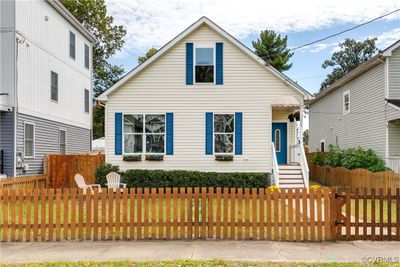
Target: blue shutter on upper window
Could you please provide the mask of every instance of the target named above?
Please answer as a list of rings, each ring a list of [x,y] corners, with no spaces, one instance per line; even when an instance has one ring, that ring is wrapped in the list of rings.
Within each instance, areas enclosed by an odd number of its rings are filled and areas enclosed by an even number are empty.
[[[115,113],[115,151],[115,155],[122,155],[122,113]]]
[[[218,85],[222,85],[223,83],[223,43],[218,42],[217,44],[216,42],[216,84]]]
[[[186,84],[189,85],[193,85],[193,43],[186,43]]]
[[[173,137],[174,131],[173,126],[174,128],[173,119],[173,113],[166,113],[166,155],[173,155],[173,148],[174,142]]]
[[[243,140],[242,131],[242,112],[236,112],[235,115],[235,154],[238,155],[242,155],[242,138]]]
[[[208,155],[212,155],[213,153],[213,113],[211,112],[206,112],[205,135],[206,138],[205,143],[205,154]]]

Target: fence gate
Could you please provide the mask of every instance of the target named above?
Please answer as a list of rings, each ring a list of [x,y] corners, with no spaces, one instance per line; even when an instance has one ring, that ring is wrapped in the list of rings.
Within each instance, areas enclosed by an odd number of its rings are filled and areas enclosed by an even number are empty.
[[[333,189],[332,194],[332,236],[337,240],[396,240],[400,241],[400,189],[398,188],[392,193],[390,187],[386,192],[381,188],[377,190],[374,188],[369,190],[365,188],[361,190],[357,189],[353,192]]]

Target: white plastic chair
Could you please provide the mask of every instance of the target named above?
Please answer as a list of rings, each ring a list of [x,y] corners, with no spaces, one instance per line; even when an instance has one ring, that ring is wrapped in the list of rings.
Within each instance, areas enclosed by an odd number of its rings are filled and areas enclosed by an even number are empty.
[[[120,188],[126,188],[126,183],[120,183],[121,177],[118,173],[114,172],[112,172],[106,175],[107,182],[106,184],[108,188],[109,189],[113,189],[115,192],[115,189]]]
[[[101,190],[101,186],[98,184],[86,184],[86,183],[83,176],[80,174],[76,174],[74,178],[76,183],[77,184],[79,188],[83,189],[83,193],[86,194],[86,189],[90,189],[91,194],[94,194],[94,188],[97,187],[98,187],[98,191],[100,194]]]

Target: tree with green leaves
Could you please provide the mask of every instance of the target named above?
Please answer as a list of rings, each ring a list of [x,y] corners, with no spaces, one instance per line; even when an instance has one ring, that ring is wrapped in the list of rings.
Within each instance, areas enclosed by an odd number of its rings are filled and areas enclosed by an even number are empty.
[[[368,38],[363,41],[357,41],[352,39],[347,38],[343,43],[339,43],[340,50],[333,53],[331,59],[325,61],[322,66],[325,69],[333,66],[333,71],[329,74],[328,74],[326,79],[322,82],[320,90],[321,91],[341,78],[365,62],[372,58],[375,54],[379,52],[378,48],[376,46],[376,42],[377,38]]]
[[[123,39],[126,34],[125,28],[121,25],[114,25],[114,18],[107,14],[107,8],[104,0],[79,0],[60,0],[63,5],[74,15],[77,20],[81,22],[88,31],[94,35],[97,41],[93,48],[93,87],[95,96],[97,96],[117,81],[125,70],[119,66],[114,65],[108,62],[109,58],[119,51],[124,43]]]
[[[139,56],[137,60],[139,64],[143,63],[144,62],[152,56],[158,51],[158,49],[153,47],[154,48],[149,49],[145,55],[146,56]]]
[[[289,63],[289,59],[293,56],[293,54],[287,46],[287,36],[283,37],[271,30],[265,30],[261,32],[259,38],[257,38],[257,41],[253,41],[252,44],[255,50],[255,53],[260,57],[268,64],[272,66],[277,70],[282,72],[288,70],[292,67],[292,63]]]

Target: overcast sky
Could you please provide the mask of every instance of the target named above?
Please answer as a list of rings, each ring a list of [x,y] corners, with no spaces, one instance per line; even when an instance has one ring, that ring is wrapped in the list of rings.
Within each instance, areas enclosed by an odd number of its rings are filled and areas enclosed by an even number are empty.
[[[127,34],[122,51],[112,58],[112,63],[121,65],[128,71],[137,65],[137,57],[144,54],[151,47],[159,48],[180,33],[187,27],[202,16],[206,16],[251,48],[251,41],[256,39],[261,30],[270,29],[287,36],[289,40],[289,47],[295,47],[356,25],[394,10],[400,8],[400,0],[321,0],[317,1],[307,0],[282,0],[278,1],[258,0],[197,0],[193,1],[185,0],[106,0],[109,13],[115,18],[115,23],[126,26]],[[378,48],[383,49],[400,38],[400,11],[383,19],[345,34],[306,48],[296,51],[291,60],[293,67],[286,74],[306,89],[313,93],[318,91],[321,82],[329,71],[321,68],[322,63],[337,49],[337,44],[345,38],[353,38],[360,40],[374,36],[378,37]]]

